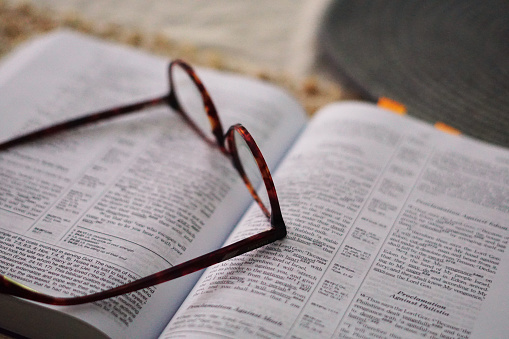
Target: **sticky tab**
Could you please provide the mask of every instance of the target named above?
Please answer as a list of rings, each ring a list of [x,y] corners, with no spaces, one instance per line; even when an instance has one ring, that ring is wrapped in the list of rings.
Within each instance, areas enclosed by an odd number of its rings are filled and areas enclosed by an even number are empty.
[[[452,127],[442,122],[436,122],[434,126],[437,129],[446,133],[454,135],[460,135],[461,133],[459,130]]]
[[[377,104],[378,106],[389,110],[393,112],[394,113],[401,115],[405,115],[407,112],[406,107],[402,104],[394,100],[390,99],[386,97],[380,97]]]

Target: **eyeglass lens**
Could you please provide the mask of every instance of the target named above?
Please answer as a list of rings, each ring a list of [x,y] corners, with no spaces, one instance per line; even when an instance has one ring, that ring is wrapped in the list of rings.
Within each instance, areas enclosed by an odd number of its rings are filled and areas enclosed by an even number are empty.
[[[236,130],[234,130],[234,138],[235,146],[240,163],[245,174],[251,185],[256,191],[256,195],[259,197],[260,201],[267,211],[271,213],[270,207],[270,203],[268,193],[266,188],[263,184],[263,179],[261,174],[260,169],[252,152],[246,141],[242,135]]]
[[[171,70],[173,79],[173,89],[181,108],[184,112],[193,122],[207,138],[215,141],[215,138],[212,132],[211,126],[204,103],[202,95],[199,89],[191,77],[180,64],[174,64]]]

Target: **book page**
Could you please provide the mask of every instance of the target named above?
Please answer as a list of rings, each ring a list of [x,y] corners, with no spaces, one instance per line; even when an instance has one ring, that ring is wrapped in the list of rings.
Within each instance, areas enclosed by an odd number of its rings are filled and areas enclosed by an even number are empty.
[[[509,283],[509,260],[506,259],[498,266],[496,278],[495,278],[488,294],[483,304],[477,320],[474,326],[471,338],[473,339],[494,338],[506,338],[509,331],[509,323],[507,320],[507,314],[509,314],[509,298],[507,295],[507,287]]]
[[[170,323],[161,338],[197,338],[201,336],[295,338],[468,338],[487,297],[493,297],[492,284],[497,281],[499,267],[507,264],[506,248],[509,237],[509,155],[507,151],[457,136],[448,135],[407,117],[401,117],[368,104],[348,103],[330,106],[314,117],[295,146],[281,164],[275,176],[275,183],[289,235],[281,241],[208,269]],[[246,215],[230,241],[254,230],[265,222],[255,205]]]
[[[0,269],[2,273],[43,292],[61,295],[78,295],[106,289],[156,272],[220,247],[253,198],[226,156],[206,143],[170,107],[160,107],[130,116],[70,131],[0,152]],[[168,90],[167,68],[169,61],[66,31],[51,34],[12,60],[27,60],[0,82],[1,141],[22,132],[87,113],[162,95]],[[305,123],[305,112],[283,92],[260,82],[229,74],[201,69],[198,72],[216,105],[225,130],[233,123],[243,123],[253,135],[271,167],[276,164]],[[169,283],[97,303],[72,307],[52,307],[85,320],[111,336],[146,337],[158,335],[198,277],[197,273]]]

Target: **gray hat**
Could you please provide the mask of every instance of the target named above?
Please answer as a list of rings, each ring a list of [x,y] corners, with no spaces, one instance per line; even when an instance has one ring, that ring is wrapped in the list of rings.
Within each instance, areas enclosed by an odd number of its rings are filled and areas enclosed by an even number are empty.
[[[471,0],[441,0],[427,1],[405,0],[334,0],[326,12],[319,34],[319,48],[326,67],[343,81],[347,81],[368,98],[388,97],[407,105],[409,114],[429,122],[441,121],[469,135],[493,143],[509,147],[509,0]]]

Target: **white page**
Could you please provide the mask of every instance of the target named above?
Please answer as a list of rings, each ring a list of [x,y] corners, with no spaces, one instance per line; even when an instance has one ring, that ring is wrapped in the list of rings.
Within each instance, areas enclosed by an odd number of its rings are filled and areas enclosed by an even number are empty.
[[[484,299],[497,297],[501,288],[491,288],[492,282],[502,278],[502,286],[507,286],[506,274],[499,275],[507,263],[509,180],[509,154],[506,150],[473,141],[463,137],[447,135],[410,118],[403,118],[366,104],[346,103],[327,107],[315,117],[277,170],[275,177],[279,199],[288,230],[287,238],[259,250],[208,269],[165,330],[163,338],[194,338],[221,335],[231,337],[331,338],[376,337],[469,337],[482,306],[488,308],[495,302]],[[254,208],[248,212],[230,240],[256,228],[262,220],[259,211]]]
[[[471,338],[474,339],[480,339],[487,338],[498,339],[507,338],[509,331],[509,323],[507,320],[507,314],[509,314],[509,296],[507,290],[507,286],[509,286],[509,260],[507,260],[507,252],[505,255],[505,259],[499,267],[497,274],[489,293],[482,307],[474,327]]]
[[[0,198],[2,249],[8,252],[5,239],[43,251],[50,256],[55,253],[78,265],[73,273],[80,275],[79,269],[95,269],[90,284],[103,283],[102,274],[140,277],[216,248],[220,245],[252,199],[227,159],[200,140],[170,108],[150,109],[143,114],[84,128],[0,153],[3,192]],[[74,33],[56,32],[39,42],[38,47],[19,52],[20,58],[29,60],[15,72],[4,72],[6,78],[0,79],[0,108],[1,114],[0,140],[5,140],[21,132],[67,119],[73,116],[156,96],[167,92],[167,61],[122,47],[109,45]],[[241,122],[250,130],[270,165],[276,164],[305,122],[305,114],[295,101],[271,86],[237,76],[200,69],[200,74],[214,101],[226,129],[230,124]],[[141,306],[124,309],[123,315],[108,301],[93,305],[54,308],[88,321],[111,336],[154,336],[158,334],[197,279],[198,273],[137,294]],[[60,271],[55,258],[28,258],[25,252],[19,262],[26,262],[28,273],[24,278],[35,283],[52,280],[38,275],[30,265],[30,259],[64,279],[63,286],[53,286],[58,289],[81,288],[70,282],[72,274]],[[203,202],[207,204],[207,210],[183,215],[170,209],[189,202],[198,206]],[[187,232],[180,235],[165,230],[174,227],[172,218],[178,214]],[[20,278],[21,270],[10,270],[5,274]],[[187,187],[208,193],[197,197]],[[18,58],[14,57],[3,64],[6,69]],[[34,195],[38,199],[22,199],[28,194]],[[205,227],[203,233],[195,230],[201,226]]]

